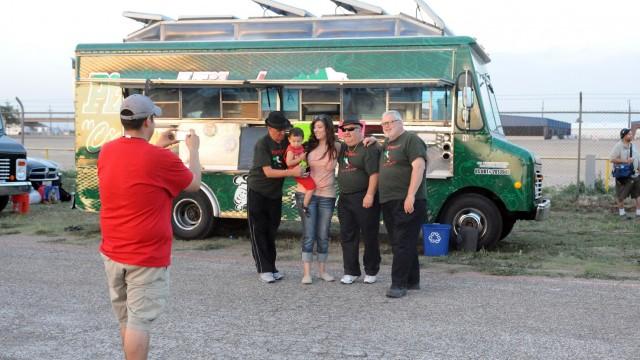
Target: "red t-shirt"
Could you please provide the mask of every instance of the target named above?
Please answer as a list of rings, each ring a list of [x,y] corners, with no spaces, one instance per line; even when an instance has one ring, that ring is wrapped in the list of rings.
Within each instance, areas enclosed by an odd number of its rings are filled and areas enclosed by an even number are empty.
[[[171,215],[172,199],[191,183],[193,176],[191,172],[173,152],[150,144],[145,139],[121,137],[104,145],[99,155],[98,166],[99,191],[101,204],[100,221],[102,235],[101,252],[114,261],[126,264],[149,267],[164,267],[170,264],[172,238]]]

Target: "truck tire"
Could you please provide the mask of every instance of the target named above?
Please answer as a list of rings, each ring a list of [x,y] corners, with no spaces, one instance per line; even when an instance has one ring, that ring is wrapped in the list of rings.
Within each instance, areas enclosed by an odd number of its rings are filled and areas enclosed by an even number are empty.
[[[509,235],[513,228],[517,220],[509,216],[508,216],[504,218],[503,219],[503,223],[502,232],[500,237],[500,241],[501,240],[505,238]]]
[[[502,233],[503,227],[503,222],[501,214],[496,205],[489,199],[484,196],[477,194],[462,194],[449,201],[445,206],[439,218],[441,223],[451,224],[452,228],[452,239],[456,238],[461,225],[465,223],[474,225],[479,230],[478,243],[478,250],[485,248],[490,248],[498,242]]]
[[[1,211],[5,208],[8,203],[9,199],[9,198],[8,194],[7,196],[0,196],[0,211]]]
[[[184,240],[203,239],[210,235],[215,225],[215,219],[213,215],[213,209],[208,197],[201,191],[196,192],[183,192],[173,200],[172,215],[172,226],[175,237]]]

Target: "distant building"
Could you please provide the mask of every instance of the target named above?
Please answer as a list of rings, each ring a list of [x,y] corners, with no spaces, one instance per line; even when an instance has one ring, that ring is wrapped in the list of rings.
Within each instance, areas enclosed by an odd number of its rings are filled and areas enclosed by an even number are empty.
[[[546,118],[525,116],[521,116],[504,114],[500,114],[500,116],[504,132],[506,136],[540,136],[546,139],[550,139],[555,136],[561,139],[567,136],[571,135],[571,124],[567,122]]]

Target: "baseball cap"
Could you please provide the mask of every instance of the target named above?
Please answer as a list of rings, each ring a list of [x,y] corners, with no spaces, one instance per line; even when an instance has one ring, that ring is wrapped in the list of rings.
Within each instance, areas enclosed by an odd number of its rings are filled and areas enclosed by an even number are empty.
[[[271,111],[265,121],[266,125],[273,128],[280,130],[285,130],[291,128],[291,123],[284,115],[281,111]]]
[[[148,97],[140,94],[133,94],[123,100],[120,110],[120,118],[123,120],[132,120],[143,119],[148,117],[152,115],[159,116],[163,113],[160,108],[154,104],[152,100]],[[124,111],[131,112],[131,115],[124,115],[122,114]]]
[[[621,139],[625,137],[631,130],[627,128],[622,128],[624,129],[621,129],[620,133],[620,137]]]

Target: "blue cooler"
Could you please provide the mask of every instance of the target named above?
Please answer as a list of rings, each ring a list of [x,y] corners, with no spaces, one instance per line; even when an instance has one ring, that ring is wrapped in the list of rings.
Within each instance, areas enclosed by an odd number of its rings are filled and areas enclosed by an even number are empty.
[[[448,254],[449,244],[449,238],[451,229],[451,225],[445,224],[424,224],[423,227],[424,251],[424,255],[429,256],[445,256]]]

